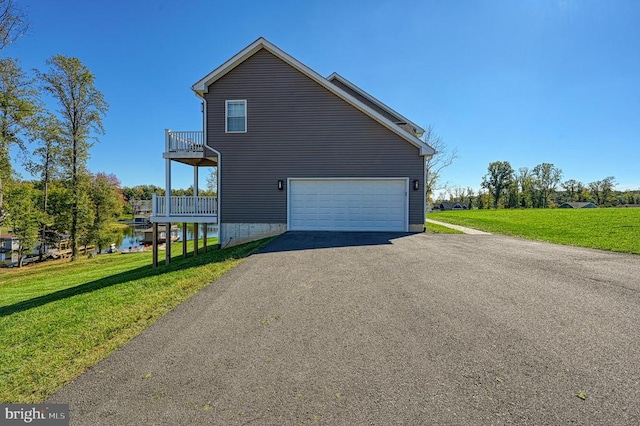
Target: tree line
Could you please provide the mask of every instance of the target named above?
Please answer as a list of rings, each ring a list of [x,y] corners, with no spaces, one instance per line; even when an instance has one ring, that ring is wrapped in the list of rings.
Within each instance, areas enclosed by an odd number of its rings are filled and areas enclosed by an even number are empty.
[[[133,213],[131,202],[137,200],[151,200],[154,194],[160,196],[164,196],[166,193],[166,189],[155,185],[145,184],[130,187],[124,186],[121,190],[125,204],[123,208],[123,214],[128,215]],[[198,196],[215,196],[217,192],[217,182],[215,178],[216,172],[214,167],[207,177],[206,189],[198,189]],[[172,196],[193,196],[195,192],[193,186],[190,186],[186,189],[176,189],[172,188],[171,193]]]
[[[105,173],[92,173],[87,167],[90,149],[104,131],[102,120],[109,109],[103,95],[95,86],[95,77],[79,59],[58,54],[48,59],[45,64],[46,68],[28,73],[22,69],[18,58],[0,57],[0,227],[11,230],[19,242],[19,258],[39,244],[41,255],[47,246],[69,236],[72,260],[78,259],[78,245],[94,244],[100,249],[113,239],[111,223],[120,215],[124,201],[118,179],[113,175]],[[0,51],[26,33],[28,25],[24,12],[11,0],[0,0]],[[37,178],[33,181],[23,180],[16,172],[16,160],[30,173]],[[47,103],[57,105],[56,113],[44,107]],[[18,152],[18,159],[12,158],[11,148]]]
[[[461,202],[466,204],[468,208],[476,208],[480,209],[491,208],[543,208],[556,207],[566,202],[592,202],[600,207],[609,207],[628,204],[640,204],[640,190],[615,191],[615,177],[611,176],[592,182],[584,183],[574,179],[562,180],[563,174],[562,170],[551,163],[542,163],[532,168],[524,167],[515,170],[508,161],[495,161],[490,163],[482,180],[481,189],[477,194],[470,188],[455,187],[448,191],[439,193],[436,205],[442,201]]]

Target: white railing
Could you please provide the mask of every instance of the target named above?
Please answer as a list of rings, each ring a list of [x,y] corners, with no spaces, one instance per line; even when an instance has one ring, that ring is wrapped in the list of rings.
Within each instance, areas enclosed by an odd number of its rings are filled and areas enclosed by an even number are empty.
[[[217,216],[217,197],[205,196],[170,196],[170,211],[168,215],[166,213],[166,197],[153,194],[153,216]]]
[[[172,131],[168,129],[165,130],[166,146],[166,152],[203,152],[203,131]]]

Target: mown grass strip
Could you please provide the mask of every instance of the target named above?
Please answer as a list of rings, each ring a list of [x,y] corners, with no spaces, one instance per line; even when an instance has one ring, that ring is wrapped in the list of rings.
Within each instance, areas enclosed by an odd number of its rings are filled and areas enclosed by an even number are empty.
[[[447,227],[437,224],[429,222],[426,222],[426,227],[427,233],[450,234],[464,234],[464,233],[458,230]]]
[[[599,208],[597,209],[539,209],[450,211],[431,213],[432,219],[477,229],[488,232],[521,237],[541,241],[627,253],[640,254],[640,208]]]
[[[170,310],[235,266],[267,243],[268,239],[221,250],[210,248],[208,253],[183,259],[178,244],[172,251],[176,254],[170,266],[151,267],[151,253],[102,255],[95,258],[63,263],[45,264],[19,271],[4,271],[0,273],[0,389],[0,402],[39,402],[113,351],[130,340]]]

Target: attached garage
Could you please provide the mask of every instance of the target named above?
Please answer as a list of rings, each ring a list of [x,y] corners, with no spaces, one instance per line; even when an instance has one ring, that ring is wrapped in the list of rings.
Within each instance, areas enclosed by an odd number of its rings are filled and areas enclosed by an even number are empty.
[[[408,178],[301,178],[297,179],[291,178],[288,182],[288,230],[350,231],[408,231]]]
[[[217,208],[215,216],[202,216],[219,222],[218,245],[226,247],[295,230],[424,232],[426,208],[425,200],[426,160],[435,154],[435,150],[420,138],[427,131],[336,73],[326,78],[261,37],[191,86],[203,103],[203,130],[192,135],[185,133],[188,143],[169,137],[167,151],[163,155],[167,160],[167,186],[170,191],[170,164],[174,160],[193,165],[206,161],[218,166]],[[241,131],[229,131],[229,124],[239,120]],[[239,108],[229,110],[230,101]]]

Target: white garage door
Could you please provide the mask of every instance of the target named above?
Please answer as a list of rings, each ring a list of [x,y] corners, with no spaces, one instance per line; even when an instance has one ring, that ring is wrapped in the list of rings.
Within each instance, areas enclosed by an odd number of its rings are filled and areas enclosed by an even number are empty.
[[[289,222],[288,226],[289,230],[374,231],[407,231],[407,191],[408,179],[290,179],[288,187],[289,195]]]

